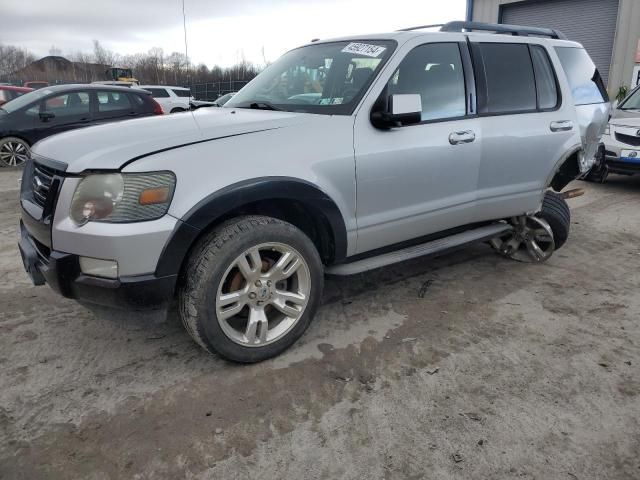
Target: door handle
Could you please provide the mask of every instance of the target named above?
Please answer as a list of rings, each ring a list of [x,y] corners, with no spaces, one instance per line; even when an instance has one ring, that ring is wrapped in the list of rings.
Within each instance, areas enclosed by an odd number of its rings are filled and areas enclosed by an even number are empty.
[[[454,145],[473,142],[475,139],[475,134],[472,130],[462,131],[452,132],[449,136],[449,140],[450,144]]]
[[[569,131],[573,129],[573,122],[569,120],[563,120],[559,121],[553,121],[551,122],[549,127],[552,132],[565,131]]]

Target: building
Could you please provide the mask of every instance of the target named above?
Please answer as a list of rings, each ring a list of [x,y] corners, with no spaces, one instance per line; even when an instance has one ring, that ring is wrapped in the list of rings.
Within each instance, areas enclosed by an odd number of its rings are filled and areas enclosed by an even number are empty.
[[[105,73],[110,66],[85,62],[73,62],[61,56],[46,56],[32,63],[21,69],[10,74],[9,79],[14,82],[20,84],[27,81],[46,81],[51,84],[64,83],[87,83],[98,80],[106,80]]]
[[[588,51],[600,72],[610,94],[615,96],[620,86],[634,86],[640,83],[640,0],[467,0],[467,20],[492,23],[500,23],[552,28],[562,31],[569,39],[581,43]]]

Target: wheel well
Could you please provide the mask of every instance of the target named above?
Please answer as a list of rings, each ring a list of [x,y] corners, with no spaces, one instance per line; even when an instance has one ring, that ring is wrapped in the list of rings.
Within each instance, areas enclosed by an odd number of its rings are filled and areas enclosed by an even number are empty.
[[[552,189],[558,192],[562,190],[567,185],[574,180],[580,175],[579,164],[579,155],[581,154],[581,150],[577,150],[567,157],[556,171],[549,184]]]
[[[313,185],[304,181],[285,177],[267,177],[252,179],[229,186],[210,195],[202,200],[186,213],[177,224],[167,242],[160,256],[155,272],[158,277],[179,274],[194,248],[202,237],[225,221],[243,215],[260,215],[269,216],[291,223],[305,233],[315,245],[324,264],[331,264],[344,258],[347,250],[347,233],[343,218],[336,204],[325,194]]]
[[[305,233],[313,242],[317,249],[324,264],[330,264],[335,259],[335,239],[329,222],[321,211],[300,201],[285,199],[274,199],[252,202],[233,209],[217,219],[214,223],[205,230],[210,231],[222,222],[243,215],[263,215],[279,219],[292,224]]]
[[[18,134],[19,135],[15,135],[11,134],[13,135],[7,135],[3,137],[0,137],[0,140],[3,140],[7,138],[16,138],[21,140],[25,142],[30,147],[32,146],[32,142]]]
[[[175,113],[187,111],[185,109],[180,107],[176,107],[171,110],[170,113]]]

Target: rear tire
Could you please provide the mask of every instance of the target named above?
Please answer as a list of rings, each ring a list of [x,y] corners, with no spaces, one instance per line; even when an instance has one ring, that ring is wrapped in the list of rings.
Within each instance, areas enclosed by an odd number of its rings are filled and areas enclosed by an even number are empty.
[[[570,210],[568,205],[564,198],[559,194],[548,190],[545,194],[541,211],[536,215],[547,221],[554,235],[555,249],[556,251],[565,244],[568,238],[570,229]]]
[[[178,113],[186,111],[185,109],[179,108],[175,108],[170,111],[171,114],[176,113]]]
[[[193,339],[206,350],[236,362],[249,363],[258,362],[280,354],[300,338],[311,322],[320,303],[323,286],[323,266],[314,243],[295,226],[274,218],[262,216],[245,216],[232,219],[220,225],[200,240],[190,255],[178,293],[179,312],[186,329]]]

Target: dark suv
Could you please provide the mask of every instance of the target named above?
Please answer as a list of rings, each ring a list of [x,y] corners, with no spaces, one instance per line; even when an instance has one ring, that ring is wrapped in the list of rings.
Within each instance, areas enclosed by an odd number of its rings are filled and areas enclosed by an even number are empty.
[[[4,166],[19,166],[29,158],[31,145],[44,138],[62,132],[86,126],[163,113],[160,106],[146,91],[127,88],[98,85],[62,85],[32,91],[0,106],[0,164]]]

